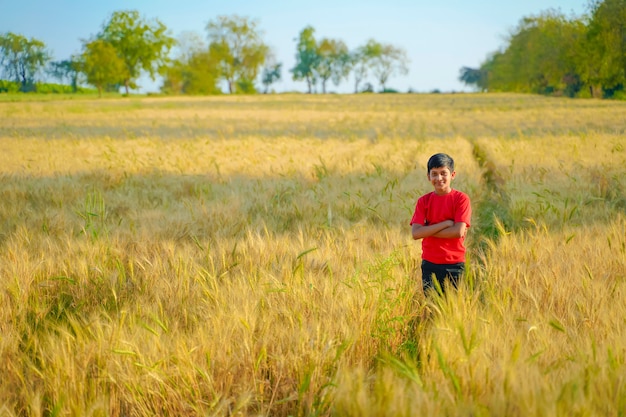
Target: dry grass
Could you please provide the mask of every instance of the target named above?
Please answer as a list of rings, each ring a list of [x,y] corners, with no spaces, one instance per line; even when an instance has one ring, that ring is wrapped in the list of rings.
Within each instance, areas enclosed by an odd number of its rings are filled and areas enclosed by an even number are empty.
[[[625,415],[626,411],[626,310],[624,306],[626,267],[625,124],[623,103],[507,95],[296,96],[0,102],[0,376],[0,415],[373,415]],[[458,161],[456,187],[471,194],[475,213],[471,233],[467,284],[445,298],[423,299],[418,278],[419,244],[410,239],[408,223],[417,197],[429,189],[424,166],[429,154],[444,150]]]

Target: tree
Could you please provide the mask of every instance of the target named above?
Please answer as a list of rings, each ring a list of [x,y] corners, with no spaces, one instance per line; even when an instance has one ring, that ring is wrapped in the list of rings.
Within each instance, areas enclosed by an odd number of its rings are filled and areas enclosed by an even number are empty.
[[[161,92],[168,94],[184,94],[185,76],[184,74],[185,70],[185,64],[179,60],[172,60],[164,71],[162,84],[160,88]]]
[[[355,86],[354,92],[358,94],[360,83],[366,79],[371,65],[371,62],[377,50],[375,41],[371,40],[366,43],[366,44],[359,47],[351,54],[351,67],[353,71]]]
[[[608,95],[613,91],[623,88],[626,84],[626,0],[592,0],[589,4],[591,16],[586,44],[587,56],[582,68],[583,78],[591,87],[594,96],[600,96],[603,92]]]
[[[465,84],[469,86],[471,85],[475,86],[478,90],[483,91],[487,90],[487,72],[481,68],[477,69],[466,67],[462,67],[460,71],[459,80]]]
[[[550,9],[536,16],[524,17],[510,35],[505,46],[490,56],[480,68],[481,75],[486,79],[488,91],[513,91],[574,96],[588,92],[592,97],[609,97],[616,92],[626,88],[626,0],[590,0],[589,5],[589,14],[579,18],[567,18],[561,13]],[[462,76],[464,80],[471,82],[472,72],[463,72]]]
[[[29,39],[21,35],[8,32],[0,36],[0,67],[3,73],[3,76],[20,84],[20,91],[29,91],[34,89],[37,75],[46,65],[50,59],[50,55],[42,41],[33,38]]]
[[[569,22],[561,13],[549,10],[537,16],[523,18],[516,32],[511,38],[507,52],[515,55],[515,62],[511,70],[518,73],[516,83],[522,91],[528,91],[536,93],[551,93],[564,90],[563,81],[566,74],[574,72],[575,68],[569,53],[577,42],[573,36]]]
[[[409,61],[404,50],[389,44],[385,44],[379,43],[371,39],[368,43],[372,56],[371,60],[372,70],[381,87],[381,91],[385,91],[387,82],[392,75],[399,74],[407,74]]]
[[[291,70],[294,81],[306,80],[308,93],[311,94],[317,82],[315,71],[318,65],[320,59],[317,47],[317,42],[314,37],[315,28],[308,26],[301,31],[297,40],[296,64]]]
[[[176,58],[185,62],[189,61],[195,54],[205,52],[208,50],[208,45],[204,41],[203,36],[194,31],[184,31],[177,37],[174,49],[176,52]]]
[[[323,93],[326,93],[326,83],[330,78],[336,86],[344,78],[348,76],[350,67],[350,57],[348,49],[343,41],[323,38],[317,46],[317,52],[318,58],[314,69],[318,76],[321,83]]]
[[[98,90],[100,96],[102,95],[102,91],[108,85],[112,85],[119,84],[129,79],[125,62],[118,56],[116,48],[103,40],[98,39],[84,45],[84,49],[82,57],[82,70],[86,76],[88,83],[95,86]]]
[[[177,41],[177,56],[168,66],[164,73],[164,81],[160,91],[170,94],[195,94],[199,95],[220,94],[222,93],[217,84],[220,76],[217,57],[213,56],[207,46],[203,41],[200,35],[194,32],[184,32],[179,37]]]
[[[127,95],[130,88],[136,88],[136,81],[144,70],[154,79],[156,73],[161,73],[167,64],[167,56],[175,41],[169,34],[166,26],[157,19],[149,22],[142,18],[137,10],[115,11],[96,38],[104,41],[113,47],[126,66],[125,77],[123,81]]]
[[[569,19],[559,12],[552,10],[547,10],[536,18],[540,41],[533,49],[536,66],[547,87],[543,92],[547,93],[564,94],[570,96],[574,96],[580,88],[580,78],[578,65],[581,43],[586,35],[587,30],[582,20],[578,19]]]
[[[165,73],[164,83],[161,89],[163,92],[177,94],[208,95],[223,94],[217,85],[219,78],[219,69],[217,65],[217,61],[211,55],[210,51],[206,50],[196,52],[185,61],[175,60],[168,68]]]
[[[282,63],[272,63],[265,66],[263,69],[261,77],[262,77],[262,83],[264,86],[264,94],[268,94],[269,86],[272,84],[280,80],[281,77]]]
[[[211,53],[219,62],[220,74],[226,82],[228,86],[229,93],[250,93],[255,92],[254,82],[269,53],[269,48],[262,40],[261,32],[257,28],[257,21],[235,15],[233,16],[220,16],[215,20],[209,22],[206,27],[208,33],[209,47]]]
[[[501,51],[491,56],[481,69],[482,83],[487,83],[489,90],[528,92],[546,94],[558,94],[575,95],[580,87],[579,65],[581,61],[581,42],[585,36],[585,26],[580,20],[567,18],[558,11],[548,10],[536,16],[524,17],[508,37],[506,47]],[[466,78],[471,76],[471,73],[465,73]]]
[[[81,71],[81,61],[79,57],[73,56],[69,59],[50,62],[49,70],[48,71],[51,76],[57,79],[62,83],[67,82],[72,87],[72,91],[76,93],[78,89],[78,82]]]

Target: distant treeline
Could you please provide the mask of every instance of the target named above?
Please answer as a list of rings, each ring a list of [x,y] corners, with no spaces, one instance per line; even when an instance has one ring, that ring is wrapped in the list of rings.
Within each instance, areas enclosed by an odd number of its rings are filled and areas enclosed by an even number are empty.
[[[625,98],[626,74],[626,0],[591,0],[588,5],[588,14],[581,17],[568,18],[560,12],[549,10],[536,16],[524,17],[508,37],[506,44],[502,49],[489,55],[479,68],[462,67],[459,79],[468,85],[474,86],[481,91],[500,91],[534,93],[574,97]]]
[[[0,35],[0,92],[67,92],[60,84],[42,83],[51,78],[68,87],[70,92],[79,92],[84,84],[95,87],[101,95],[103,91],[129,91],[138,87],[137,81],[141,75],[147,74],[154,80],[157,74],[162,76],[161,92],[169,94],[223,94],[269,92],[272,85],[282,78],[282,63],[278,62],[270,47],[264,42],[256,20],[238,16],[220,16],[206,25],[206,38],[194,32],[185,32],[177,39],[173,38],[165,25],[157,19],[147,20],[135,10],[114,12],[98,34],[82,42],[82,50],[64,60],[53,61],[44,41],[9,32]],[[327,92],[329,81],[336,85],[346,81],[352,75],[354,92],[375,91],[373,80],[381,92],[389,91],[388,81],[395,75],[408,73],[408,58],[403,48],[371,40],[351,51],[342,40],[328,38],[316,39],[314,27],[306,26],[296,38],[296,64],[289,71],[293,80],[306,82],[308,93]]]

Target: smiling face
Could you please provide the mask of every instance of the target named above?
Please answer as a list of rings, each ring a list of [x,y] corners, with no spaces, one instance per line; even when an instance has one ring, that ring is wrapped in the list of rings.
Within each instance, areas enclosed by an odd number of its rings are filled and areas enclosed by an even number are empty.
[[[438,167],[436,168],[431,168],[427,176],[434,188],[435,193],[439,195],[443,195],[448,194],[451,190],[451,183],[457,173],[454,171],[450,172],[450,169],[447,167]]]

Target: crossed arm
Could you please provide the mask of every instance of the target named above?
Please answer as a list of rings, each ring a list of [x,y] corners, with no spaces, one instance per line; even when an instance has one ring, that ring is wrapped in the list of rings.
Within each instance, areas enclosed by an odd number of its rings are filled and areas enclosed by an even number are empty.
[[[460,238],[465,236],[467,227],[465,222],[455,222],[451,220],[446,220],[439,223],[424,226],[416,223],[412,224],[412,236],[414,240],[416,240],[431,236],[442,238]]]

